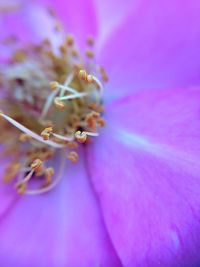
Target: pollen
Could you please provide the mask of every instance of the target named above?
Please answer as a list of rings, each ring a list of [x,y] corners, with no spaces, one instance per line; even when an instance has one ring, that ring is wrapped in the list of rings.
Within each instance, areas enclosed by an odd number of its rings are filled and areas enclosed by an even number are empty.
[[[95,39],[90,36],[86,38],[86,50],[80,51],[76,42],[76,38],[71,34],[66,34],[63,27],[53,11],[48,13],[54,21],[53,31],[56,39],[61,41],[57,47],[47,38],[36,44],[22,44],[18,38],[10,38],[10,42],[18,43],[11,57],[7,62],[0,66],[0,87],[3,96],[0,100],[0,122],[1,137],[0,142],[4,146],[6,155],[9,155],[10,163],[5,170],[5,174],[3,179],[6,184],[14,185],[14,189],[21,195],[35,195],[48,192],[54,188],[59,182],[63,176],[62,174],[63,166],[69,161],[76,164],[81,158],[79,146],[89,146],[91,141],[100,135],[101,128],[106,126],[104,115],[103,97],[105,85],[108,80],[108,77],[104,68],[96,63],[94,47]],[[68,164],[66,166],[74,168]],[[60,156],[60,160],[56,159]]]
[[[68,158],[72,163],[76,163],[78,160],[78,153],[74,151],[71,151],[70,153],[69,151]]]

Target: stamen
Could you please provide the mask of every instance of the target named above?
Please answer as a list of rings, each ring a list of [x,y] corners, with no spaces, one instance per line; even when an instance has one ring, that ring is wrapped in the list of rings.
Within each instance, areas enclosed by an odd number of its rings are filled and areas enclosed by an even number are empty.
[[[46,128],[42,131],[41,135],[43,138],[43,140],[47,141],[47,139],[48,141],[51,133],[52,133],[53,129],[52,127],[48,127]]]
[[[74,140],[74,137],[72,136],[69,137],[57,134],[56,134],[52,132],[52,135],[57,138],[64,141],[69,141],[70,142]]]
[[[66,85],[60,85],[59,83],[58,88],[61,89],[62,89],[60,95],[61,97],[65,91],[68,92],[72,93],[73,94],[79,94],[77,93],[79,92],[74,89]]]
[[[89,50],[86,50],[86,56],[89,58],[93,58],[94,56],[94,55],[93,51]]]
[[[99,79],[93,75],[93,79],[94,81],[97,85],[100,91],[101,96],[103,93],[103,86]]]
[[[80,98],[86,96],[88,96],[88,93],[84,93],[86,92],[82,93],[78,93],[73,95],[71,95],[60,97],[56,97],[55,100],[57,102],[65,100],[75,99],[76,98]]]
[[[78,76],[80,80],[86,81],[87,77],[88,74],[87,74],[86,70],[81,69],[79,72]]]
[[[50,167],[46,169],[44,173],[45,179],[45,187],[49,186],[52,182],[54,180],[52,180],[54,173],[54,169],[51,167]]]
[[[60,181],[62,177],[63,172],[65,165],[66,159],[65,154],[65,150],[63,150],[61,154],[61,162],[60,167],[58,173],[55,177],[56,177],[54,181],[49,184],[48,186],[34,190],[26,190],[25,194],[30,195],[35,195],[44,193],[49,191],[53,189]]]
[[[57,108],[62,109],[66,106],[65,105],[62,101],[61,102],[57,96],[55,99],[54,97],[54,103]]]
[[[59,92],[59,88],[56,88],[58,89],[54,89],[56,90],[52,92],[48,97],[43,108],[40,118],[41,121],[44,120],[44,119],[46,116],[49,109],[52,104],[53,101],[55,97],[58,93]],[[55,84],[54,85],[55,87]]]
[[[65,141],[70,142],[74,140],[74,136],[71,136],[69,137],[54,133],[53,130],[53,128],[52,127],[48,127],[46,128],[42,131],[41,135],[45,141],[48,140],[49,140],[50,135],[51,135],[61,140]]]
[[[72,160],[72,163],[76,163],[78,160],[78,156],[77,152],[73,151],[72,151],[68,154],[68,158],[71,162]]]
[[[88,136],[95,137],[99,136],[99,133],[92,132],[84,131],[84,133]]]
[[[64,32],[58,19],[52,14],[55,21],[55,28],[59,43],[55,53],[53,44],[49,39],[45,39],[40,44],[28,46],[16,49],[11,56],[11,62],[4,69],[3,65],[0,75],[0,82],[5,90],[6,100],[2,103],[8,105],[9,116],[0,111],[0,117],[5,119],[1,128],[4,134],[1,139],[6,141],[5,145],[9,144],[10,149],[7,153],[13,153],[17,161],[11,163],[9,172],[5,176],[5,182],[11,182],[16,180],[16,188],[18,193],[23,194],[35,195],[46,192],[54,188],[58,184],[61,179],[61,173],[67,159],[74,163],[78,161],[79,156],[78,151],[79,143],[88,143],[95,137],[99,136],[98,129],[106,124],[101,116],[103,112],[102,100],[101,95],[103,92],[104,81],[108,80],[105,70],[93,60],[94,54],[93,50],[94,40],[92,37],[88,37],[86,47],[85,54],[81,55],[72,35],[64,36]],[[54,168],[48,166],[49,160],[53,160],[56,153],[56,148],[62,148],[63,154],[60,161],[59,174],[56,173],[54,178]],[[42,181],[41,186],[37,189],[31,189],[32,180],[34,180],[36,176],[41,176],[37,181]],[[19,131],[13,131],[13,141],[12,138],[12,127],[6,127],[7,122],[16,127]],[[62,109],[60,112],[55,108]],[[11,100],[8,96],[12,95]]]
[[[43,171],[43,165],[41,160],[40,159],[36,159],[31,165],[32,170],[33,169],[37,176],[41,176],[40,175]]]
[[[66,44],[69,46],[73,46],[74,42],[74,37],[72,35],[68,35],[66,38]]]
[[[82,143],[86,143],[85,142],[87,138],[87,136],[95,137],[100,135],[97,133],[85,131],[81,132],[82,131],[77,131],[75,134],[75,138],[76,138],[78,142]]]
[[[59,87],[59,83],[57,81],[54,81],[50,82],[50,87],[52,91],[54,91]]]
[[[87,43],[89,46],[93,46],[94,44],[94,40],[90,35],[87,39]]]
[[[49,141],[44,141],[42,137],[32,131],[21,124],[10,117],[6,115],[0,111],[0,116],[1,116],[14,126],[26,134],[30,135],[32,138],[38,141],[49,145],[50,146],[57,148],[60,148],[65,147],[63,145],[55,143],[55,142],[48,140]]]

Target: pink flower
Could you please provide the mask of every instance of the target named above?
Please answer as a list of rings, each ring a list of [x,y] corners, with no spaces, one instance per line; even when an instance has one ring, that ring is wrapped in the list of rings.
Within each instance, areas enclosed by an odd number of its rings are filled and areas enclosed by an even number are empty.
[[[106,127],[101,129],[91,144],[80,146],[79,159],[75,166],[67,161],[62,179],[57,186],[47,193],[34,196],[16,194],[12,186],[1,183],[0,190],[0,262],[2,266],[59,267],[116,267],[120,266],[133,267],[176,267],[180,266],[196,267],[200,265],[199,250],[200,246],[199,221],[200,193],[199,159],[200,153],[200,94],[198,86],[200,81],[200,44],[199,31],[200,17],[200,2],[196,0],[168,0],[112,1],[97,0],[55,1],[45,1],[54,8],[64,25],[66,31],[74,34],[80,47],[83,51],[87,35],[94,35],[96,42],[95,52],[97,61],[105,66],[109,77],[103,97],[105,109],[103,116],[106,120]],[[31,6],[24,1],[23,11],[5,14],[5,5],[1,14],[0,31],[2,38],[14,31],[24,41],[37,42],[47,35],[56,47],[58,41],[52,28],[52,19],[37,1],[31,2]],[[2,45],[2,66],[13,66],[4,63],[13,49]],[[57,174],[60,164],[60,157],[52,161]],[[1,167],[3,172],[8,160],[2,158]],[[11,3],[17,8],[22,2],[15,1]],[[3,140],[10,139],[1,132]]]

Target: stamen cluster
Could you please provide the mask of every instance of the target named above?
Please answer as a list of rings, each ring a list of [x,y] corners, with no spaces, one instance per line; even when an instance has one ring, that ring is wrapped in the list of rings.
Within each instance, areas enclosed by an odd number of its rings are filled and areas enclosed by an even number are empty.
[[[66,156],[61,158],[76,163],[79,157],[79,148],[80,143],[84,143],[99,135],[98,131],[99,127],[105,126],[105,122],[102,116],[104,110],[102,104],[103,85],[108,79],[104,69],[95,64],[93,48],[94,41],[90,36],[87,40],[88,47],[85,52],[85,55],[80,54],[74,40],[73,36],[69,35],[65,35],[60,27],[55,26],[55,31],[63,41],[59,47],[54,47],[49,39],[45,39],[42,43],[35,45],[31,44],[22,47],[18,43],[10,61],[5,65],[0,68],[0,78],[2,93],[5,97],[0,101],[1,113],[1,135],[0,140],[5,146],[4,154],[9,155],[12,160],[5,172],[4,181],[8,183],[13,182],[16,189],[19,194],[36,194],[48,191],[54,187],[58,182],[60,178],[51,165],[58,149],[62,150]],[[40,186],[35,189],[31,189],[31,184],[40,181]],[[54,25],[60,25],[56,19]],[[15,41],[17,44],[17,37]]]

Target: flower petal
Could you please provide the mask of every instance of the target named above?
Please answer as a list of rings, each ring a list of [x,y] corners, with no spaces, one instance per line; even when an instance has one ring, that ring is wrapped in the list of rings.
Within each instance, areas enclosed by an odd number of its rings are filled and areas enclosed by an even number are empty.
[[[138,266],[147,267],[155,267],[159,266],[172,267],[182,266],[192,267],[199,266],[200,262],[199,250],[200,244],[200,218],[199,214],[200,200],[200,116],[200,88],[189,88],[184,90],[178,89],[168,90],[152,90],[150,94],[147,90],[114,102],[107,109],[107,127],[88,152],[90,171],[94,187],[100,202],[107,228],[115,248],[124,266],[131,267]]]
[[[95,13],[95,9],[93,4],[93,0],[76,0],[72,1],[68,0],[60,0],[56,1],[52,0],[44,0],[44,3],[45,2],[55,10],[65,27],[66,31],[72,33],[82,46],[88,36],[89,35],[96,36],[97,32],[97,26]]]
[[[124,1],[122,0],[118,0],[116,4],[116,0],[95,0],[95,6],[99,29],[98,34],[98,38],[97,49],[101,47],[107,39],[116,29],[121,23],[122,25],[125,20],[125,19],[129,13],[129,9],[130,11],[136,3],[136,1],[134,0],[128,0]]]
[[[0,259],[1,265],[9,267],[15,266],[26,267],[24,266],[36,267],[58,267],[103,266],[107,267],[120,266],[119,261],[113,249],[105,230],[98,206],[90,187],[83,163],[84,162],[80,162],[75,166],[68,165],[65,171],[66,175],[58,186],[50,192],[43,195],[31,196],[23,196],[14,203],[14,207],[6,210],[0,217]],[[0,194],[1,204],[3,195]]]
[[[199,30],[200,18],[199,14],[200,8],[200,2],[197,0],[180,0],[170,1],[166,0],[162,1],[156,0],[151,1],[145,0],[140,0],[133,6],[132,11],[125,22],[111,35],[109,40],[99,54],[103,65],[107,68],[110,78],[109,89],[113,92],[118,90],[118,94],[125,94],[141,88],[163,88],[184,86],[191,85],[198,85],[200,82],[200,77],[199,73],[200,69],[200,28]]]

